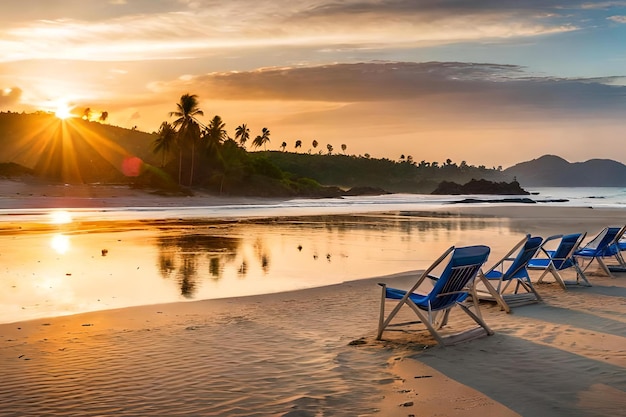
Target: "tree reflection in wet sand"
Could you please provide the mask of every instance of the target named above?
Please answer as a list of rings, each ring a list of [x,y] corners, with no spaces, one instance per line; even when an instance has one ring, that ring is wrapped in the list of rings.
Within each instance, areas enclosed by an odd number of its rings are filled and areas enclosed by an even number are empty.
[[[158,266],[161,276],[169,280],[176,280],[181,295],[192,299],[202,286],[201,281],[207,278],[216,283],[227,276],[253,280],[264,277],[270,281],[277,278],[287,280],[303,276],[306,281],[312,275],[324,276],[337,275],[352,279],[367,277],[360,270],[374,273],[385,265],[390,265],[389,273],[393,273],[410,259],[410,267],[421,268],[420,260],[428,261],[447,246],[461,243],[464,236],[469,243],[486,243],[485,239],[473,241],[472,236],[487,236],[490,232],[506,233],[507,226],[500,220],[465,217],[460,219],[455,215],[426,216],[418,211],[369,215],[325,215],[242,220],[226,224],[199,220],[189,223],[172,222],[166,227],[160,228]],[[261,287],[263,282],[246,283]]]
[[[166,279],[175,278],[179,285],[181,295],[187,298],[193,298],[203,273],[199,277],[198,264],[208,264],[208,274],[212,279],[217,280],[221,278],[225,264],[231,262],[235,259],[242,240],[235,237],[196,233],[189,233],[185,231],[180,234],[174,232],[158,238],[159,254],[158,259],[159,269],[162,277]]]

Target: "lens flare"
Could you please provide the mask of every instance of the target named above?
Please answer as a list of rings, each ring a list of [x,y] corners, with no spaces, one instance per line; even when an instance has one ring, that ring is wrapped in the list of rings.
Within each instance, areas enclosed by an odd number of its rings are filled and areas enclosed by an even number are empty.
[[[123,160],[122,165],[122,173],[126,176],[131,177],[135,177],[140,175],[143,162],[140,158],[136,157],[128,157]]]

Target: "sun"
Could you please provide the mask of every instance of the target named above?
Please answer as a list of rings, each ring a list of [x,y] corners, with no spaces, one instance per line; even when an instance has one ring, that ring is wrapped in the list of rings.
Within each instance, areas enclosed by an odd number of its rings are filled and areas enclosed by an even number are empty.
[[[74,116],[72,113],[72,109],[66,104],[68,103],[58,103],[54,111],[55,116],[60,119],[63,120]]]

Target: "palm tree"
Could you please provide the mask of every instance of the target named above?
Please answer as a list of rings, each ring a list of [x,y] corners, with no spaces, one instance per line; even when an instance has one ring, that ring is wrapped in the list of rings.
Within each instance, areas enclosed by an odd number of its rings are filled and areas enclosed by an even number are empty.
[[[295,145],[295,149],[300,148],[301,148],[302,145],[302,141],[300,140],[296,140]]]
[[[266,143],[271,141],[269,139],[270,133],[269,129],[265,128],[262,128],[262,134],[257,136],[254,140],[252,144],[255,148],[257,148],[261,146],[264,146],[264,150],[266,150]]]
[[[153,144],[153,152],[156,154],[160,152],[162,153],[162,160],[161,167],[165,166],[165,159],[166,155],[170,153],[173,147],[175,146],[177,133],[175,129],[171,124],[167,122],[163,122],[160,127],[158,132],[158,136]]]
[[[287,146],[287,143],[286,142],[282,142],[281,147],[283,152],[284,152]]]
[[[327,144],[327,146],[328,154],[331,155],[333,150],[333,146],[331,144]]]
[[[108,111],[103,111],[100,116],[99,119],[100,122],[105,122],[107,120],[108,116]]]
[[[177,110],[169,113],[170,117],[174,116],[178,118],[173,122],[173,126],[178,128],[178,140],[180,152],[179,157],[179,184],[181,183],[182,163],[182,148],[189,143],[191,146],[191,163],[190,180],[189,184],[190,186],[193,182],[195,151],[195,146],[200,137],[200,128],[196,117],[205,114],[198,108],[198,99],[197,95],[185,94],[181,96],[179,103],[176,104]]]
[[[345,144],[341,144],[341,148],[343,153],[345,154],[347,147],[347,145]]]
[[[219,151],[219,147],[224,140],[228,139],[228,135],[225,129],[225,124],[219,115],[215,115],[211,120],[208,126],[205,131],[203,138],[205,140],[205,144],[206,150],[209,155],[215,154]]]
[[[250,137],[250,133],[249,129],[246,124],[241,124],[243,125],[238,126],[235,131],[235,139],[238,139],[241,145],[245,148],[245,144],[249,138]]]

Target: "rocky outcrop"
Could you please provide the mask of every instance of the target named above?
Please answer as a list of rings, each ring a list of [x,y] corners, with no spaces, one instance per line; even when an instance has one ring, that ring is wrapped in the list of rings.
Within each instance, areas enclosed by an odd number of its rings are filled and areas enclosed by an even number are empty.
[[[524,190],[516,180],[509,183],[503,182],[494,182],[482,179],[478,180],[473,179],[470,181],[463,185],[452,182],[442,181],[438,186],[431,194],[442,195],[531,195],[528,191]]]

